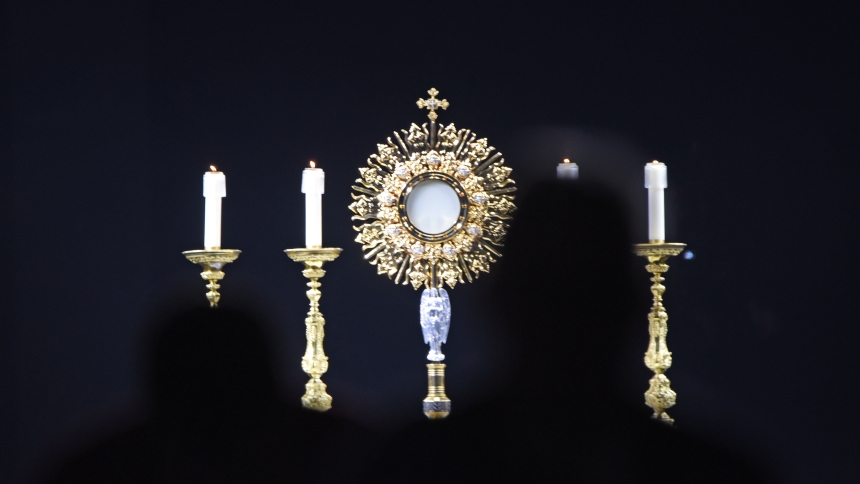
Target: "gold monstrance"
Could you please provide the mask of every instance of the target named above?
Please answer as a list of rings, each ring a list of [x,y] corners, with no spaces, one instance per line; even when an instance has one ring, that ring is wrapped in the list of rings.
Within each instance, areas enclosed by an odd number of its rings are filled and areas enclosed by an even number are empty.
[[[436,123],[438,108],[447,109],[449,102],[436,99],[437,89],[429,89],[429,99],[418,99],[418,106],[429,110],[430,123],[419,126],[413,123],[409,129],[398,132],[384,144],[378,144],[378,153],[369,157],[368,166],[358,169],[361,176],[353,187],[352,219],[363,222],[355,228],[367,260],[397,284],[412,285],[414,289],[425,287],[421,297],[420,318],[425,342],[431,346],[428,355],[428,395],[423,404],[424,412],[430,419],[445,418],[450,412],[450,401],[444,391],[444,358],[440,345],[446,342],[450,323],[450,301],[444,287],[473,280],[501,255],[498,248],[502,246],[510,215],[516,208],[513,201],[516,188],[500,152],[469,130]]]

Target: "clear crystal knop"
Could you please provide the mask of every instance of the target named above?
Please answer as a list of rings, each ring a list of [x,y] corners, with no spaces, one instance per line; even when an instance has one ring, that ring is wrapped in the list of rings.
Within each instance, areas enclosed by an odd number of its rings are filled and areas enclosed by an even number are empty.
[[[424,338],[424,342],[430,345],[430,350],[426,358],[431,361],[442,361],[445,357],[441,350],[441,344],[446,343],[450,325],[451,311],[450,300],[446,291],[440,288],[431,288],[423,290],[420,305],[420,321]]]

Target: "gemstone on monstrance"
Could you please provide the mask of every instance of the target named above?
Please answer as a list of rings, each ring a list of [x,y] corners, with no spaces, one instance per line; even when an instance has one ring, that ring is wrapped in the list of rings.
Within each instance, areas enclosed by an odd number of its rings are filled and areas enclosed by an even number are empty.
[[[482,230],[479,226],[471,225],[466,227],[466,232],[471,235],[474,236],[479,236],[482,234]]]
[[[400,227],[396,225],[391,225],[386,228],[386,233],[390,236],[396,236],[403,232],[402,231]]]
[[[487,202],[488,198],[487,197],[484,193],[478,193],[472,194],[472,200],[478,203],[483,203]]]
[[[427,163],[431,165],[435,165],[439,164],[442,160],[435,151],[432,151],[426,155],[426,159]]]
[[[431,100],[426,100],[425,103],[431,108],[429,109],[434,109],[441,103],[439,102],[441,101],[437,100],[429,99]]]
[[[388,192],[386,191],[387,192],[383,192],[378,195],[379,200],[384,204],[388,205],[392,204],[396,202],[396,198]]]
[[[442,249],[442,252],[446,255],[453,255],[457,253],[457,249],[448,244],[445,244]]]
[[[423,245],[417,243],[411,247],[410,250],[411,253],[417,255],[423,254],[425,249]]]
[[[468,176],[471,172],[471,169],[469,165],[463,164],[457,168],[457,170],[458,174],[464,177]]]
[[[394,170],[394,174],[399,177],[402,178],[408,177],[410,175],[410,171],[408,167],[406,165],[402,164],[397,164]]]

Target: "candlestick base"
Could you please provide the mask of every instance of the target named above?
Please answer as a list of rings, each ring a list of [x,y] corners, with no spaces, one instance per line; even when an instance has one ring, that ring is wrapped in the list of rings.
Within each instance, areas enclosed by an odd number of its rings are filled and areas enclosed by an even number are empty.
[[[653,296],[653,305],[648,316],[650,341],[644,360],[646,366],[654,372],[654,376],[649,380],[650,387],[645,393],[646,404],[654,410],[653,418],[672,426],[675,421],[664,411],[676,404],[676,392],[671,389],[669,380],[664,373],[672,365],[672,354],[668,349],[666,341],[668,315],[662,303],[662,297],[665,290],[663,274],[667,272],[669,267],[666,263],[667,258],[681,253],[687,245],[682,243],[667,243],[660,241],[653,241],[646,244],[635,244],[633,250],[636,255],[646,257],[649,263],[645,267],[653,276],[650,280],[654,283],[651,288]]]
[[[294,261],[303,263],[305,268],[301,273],[311,281],[307,285],[310,289],[306,293],[310,301],[310,310],[305,318],[307,346],[305,354],[302,359],[302,370],[311,377],[306,385],[306,393],[302,397],[302,403],[305,408],[321,411],[330,410],[332,403],[332,398],[326,391],[326,385],[322,382],[321,377],[328,369],[328,359],[323,350],[324,329],[325,321],[322,314],[319,310],[319,300],[321,296],[319,279],[325,275],[322,265],[327,261],[332,261],[338,257],[342,249],[338,248],[299,248],[285,250],[286,254]]]
[[[205,270],[201,273],[201,277],[210,283],[206,286],[209,290],[206,296],[210,303],[210,307],[217,307],[221,296],[217,290],[221,287],[217,282],[224,278],[224,273],[221,269],[228,263],[235,261],[241,252],[240,250],[230,249],[205,249],[186,251],[181,253],[190,261],[201,266]]]

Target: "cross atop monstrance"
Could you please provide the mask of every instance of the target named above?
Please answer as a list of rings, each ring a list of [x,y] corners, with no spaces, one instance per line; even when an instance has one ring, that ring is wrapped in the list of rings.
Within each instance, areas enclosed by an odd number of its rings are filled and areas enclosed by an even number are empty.
[[[427,117],[432,121],[435,121],[438,116],[435,111],[436,109],[440,107],[444,110],[446,110],[450,103],[446,100],[439,100],[434,97],[439,93],[435,88],[432,88],[426,92],[431,96],[428,100],[420,99],[416,102],[419,108],[427,108],[430,112]]]

